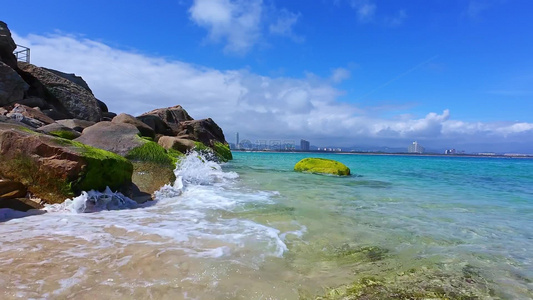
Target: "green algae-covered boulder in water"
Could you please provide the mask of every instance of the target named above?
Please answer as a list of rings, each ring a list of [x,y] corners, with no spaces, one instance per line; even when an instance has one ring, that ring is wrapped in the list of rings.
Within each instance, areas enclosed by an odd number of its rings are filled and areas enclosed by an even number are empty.
[[[324,174],[330,174],[334,175],[345,176],[350,175],[350,169],[343,164],[337,161],[328,159],[318,158],[305,158],[300,161],[295,165],[294,170],[300,172],[304,172]]]

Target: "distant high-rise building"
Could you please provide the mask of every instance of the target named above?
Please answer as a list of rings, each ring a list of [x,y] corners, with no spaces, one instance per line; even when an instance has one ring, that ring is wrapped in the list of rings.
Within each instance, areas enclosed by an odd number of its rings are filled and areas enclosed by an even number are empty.
[[[409,145],[408,148],[408,153],[420,153],[418,154],[424,153],[425,149],[425,148],[420,145],[419,145],[417,141],[416,141]]]
[[[236,135],[236,139],[235,148],[238,149],[240,148],[239,143],[239,132],[237,132]]]
[[[300,144],[300,149],[303,151],[309,151],[310,147],[310,145],[309,141],[301,139]]]

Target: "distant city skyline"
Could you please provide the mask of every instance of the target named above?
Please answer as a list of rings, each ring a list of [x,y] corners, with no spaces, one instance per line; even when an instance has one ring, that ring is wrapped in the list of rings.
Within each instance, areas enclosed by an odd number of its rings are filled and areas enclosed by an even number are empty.
[[[200,0],[141,2],[94,1],[69,1],[69,14],[64,14],[64,3],[55,1],[13,1],[3,7],[2,20],[8,24],[17,43],[31,48],[31,63],[83,76],[98,99],[105,101],[112,111],[137,115],[156,108],[181,104],[194,119],[211,118],[224,130],[228,139],[235,132],[258,139],[307,140],[316,145],[382,147],[404,147],[415,140],[431,149],[455,149],[470,152],[504,152],[533,153],[533,42],[532,1],[462,0],[436,1],[279,1]],[[21,10],[33,18],[20,18]]]

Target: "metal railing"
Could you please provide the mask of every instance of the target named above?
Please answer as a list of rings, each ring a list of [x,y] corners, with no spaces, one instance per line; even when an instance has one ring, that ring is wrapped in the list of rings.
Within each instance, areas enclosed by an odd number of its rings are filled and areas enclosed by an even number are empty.
[[[23,46],[17,44],[17,48],[15,50],[14,54],[16,57],[18,61],[22,61],[25,62],[30,63],[30,48]]]

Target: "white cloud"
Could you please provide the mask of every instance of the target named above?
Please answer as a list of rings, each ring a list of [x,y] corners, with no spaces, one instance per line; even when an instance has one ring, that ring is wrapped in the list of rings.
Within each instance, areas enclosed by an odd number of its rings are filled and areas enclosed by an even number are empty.
[[[294,33],[293,28],[300,18],[300,14],[291,12],[285,9],[278,9],[272,5],[266,6],[262,0],[194,0],[192,5],[189,10],[191,20],[197,25],[206,29],[208,33],[208,41],[216,43],[223,42],[225,53],[234,53],[243,55],[250,51],[255,45],[265,38],[267,28],[269,34],[288,37],[297,42],[302,42],[304,38]]]
[[[350,78],[351,74],[351,73],[348,69],[342,68],[337,68],[332,71],[331,80],[335,83],[339,83],[345,80]]]
[[[298,21],[301,16],[301,14],[292,13],[284,9],[278,12],[276,21],[269,26],[269,30],[271,34],[289,37],[298,42],[302,42],[303,38],[299,36],[294,33],[293,28]]]
[[[393,107],[382,113],[393,117],[381,117],[374,112],[383,110],[379,105],[362,107],[337,100],[344,92],[334,87],[335,79],[340,80],[349,76],[349,72],[341,68],[334,70],[330,79],[311,75],[303,78],[271,77],[258,75],[246,70],[217,70],[180,61],[171,61],[113,48],[99,42],[65,35],[47,36],[30,35],[22,38],[14,33],[14,38],[19,44],[30,46],[32,53],[32,62],[38,65],[80,75],[87,81],[97,97],[106,102],[112,111],[137,115],[152,109],[180,104],[196,119],[211,117],[223,128],[230,142],[234,132],[240,132],[242,138],[254,139],[306,139],[317,145],[380,145],[401,146],[417,140],[426,146],[459,148],[459,145],[492,144],[497,149],[503,149],[506,144],[514,143],[533,152],[533,124],[522,122],[504,122],[496,123],[468,122],[452,119],[451,111],[445,110],[440,113],[429,112],[423,117],[402,114]]]
[[[368,0],[351,0],[351,6],[355,9],[357,13],[357,17],[360,22],[364,23],[372,21],[374,19],[377,8],[376,4],[372,2],[374,1]]]
[[[198,25],[207,29],[209,33],[209,40],[217,42],[222,39],[226,41],[225,51],[242,54],[248,52],[252,46],[256,43],[260,36],[261,27],[260,29],[263,6],[262,0],[238,0],[234,1],[228,0],[195,0],[189,11],[191,19]]]

